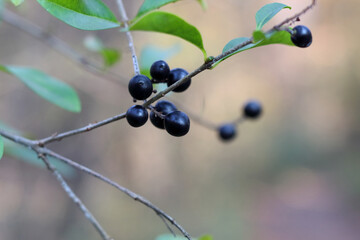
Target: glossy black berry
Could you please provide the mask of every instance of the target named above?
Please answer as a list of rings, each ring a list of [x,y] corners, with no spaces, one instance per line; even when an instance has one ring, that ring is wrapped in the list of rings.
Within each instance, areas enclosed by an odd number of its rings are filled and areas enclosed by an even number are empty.
[[[161,60],[160,60],[153,63],[150,69],[150,74],[153,79],[155,79],[155,82],[163,82],[167,79],[170,72],[170,69],[168,65],[165,61]]]
[[[161,113],[164,117],[168,114],[172,112],[177,110],[176,106],[172,103],[168,101],[164,100],[161,100],[156,103],[155,107],[154,107],[157,112]],[[152,112],[150,114],[150,119],[153,125],[158,128],[162,129],[166,128],[164,126],[164,119],[158,116],[156,113]]]
[[[175,111],[166,115],[164,123],[166,131],[171,135],[174,136],[178,137],[183,136],[187,134],[190,128],[190,121],[187,115],[184,113],[180,111]]]
[[[237,133],[236,128],[237,127],[233,124],[222,124],[218,129],[219,136],[221,140],[226,141],[228,141],[234,139]]]
[[[310,46],[312,42],[312,36],[311,32],[307,27],[302,25],[299,25],[293,28],[293,33],[291,36],[291,40],[294,44],[295,45],[302,48],[305,48]]]
[[[262,112],[262,108],[261,104],[257,101],[250,101],[245,104],[243,111],[244,116],[248,118],[254,119],[258,118],[261,114]]]
[[[146,109],[143,106],[139,105],[134,105],[127,110],[126,114],[126,118],[129,124],[134,127],[139,127],[143,125],[147,122],[148,118],[148,113]]]
[[[181,68],[176,68],[172,70],[171,70],[169,75],[167,85],[170,86],[183,78],[188,75],[188,72],[185,70]],[[186,90],[190,85],[191,83],[191,79],[190,79],[179,86],[172,90],[175,92],[182,92]]]
[[[144,100],[150,96],[152,94],[153,90],[152,82],[151,81],[147,76],[143,75],[135,75],[130,81],[128,87],[129,92],[131,96],[135,99],[140,100]]]

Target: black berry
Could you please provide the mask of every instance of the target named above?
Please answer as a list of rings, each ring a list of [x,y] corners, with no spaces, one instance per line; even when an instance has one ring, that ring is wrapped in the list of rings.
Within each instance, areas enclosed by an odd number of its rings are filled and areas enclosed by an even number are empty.
[[[187,115],[184,113],[180,111],[175,111],[166,115],[164,123],[166,131],[171,135],[174,136],[178,137],[183,136],[187,134],[190,128],[190,121]]]
[[[293,32],[291,36],[291,40],[294,44],[295,45],[302,48],[305,48],[310,46],[312,42],[312,36],[311,32],[307,27],[302,25],[299,25],[293,28]]]
[[[262,108],[261,104],[257,101],[250,101],[245,104],[243,111],[244,116],[248,118],[254,119],[258,118],[261,114],[262,112]]]
[[[160,113],[164,116],[165,116],[170,113],[177,110],[176,106],[172,103],[168,101],[164,100],[161,100],[156,103],[155,107],[154,107],[156,111]],[[150,114],[150,119],[153,125],[158,128],[162,129],[166,128],[164,126],[164,119],[158,116],[156,113],[152,112]]]
[[[153,90],[152,82],[151,81],[147,76],[143,75],[135,75],[130,81],[128,87],[129,92],[131,96],[135,99],[140,100],[144,100],[150,96],[152,94]]]
[[[168,65],[165,61],[161,60],[160,60],[153,63],[150,69],[150,74],[153,79],[155,79],[155,82],[164,82],[167,78],[170,72],[170,69]]]
[[[237,133],[236,128],[237,127],[233,124],[222,124],[218,129],[219,136],[221,140],[226,141],[233,140]]]
[[[188,75],[188,72],[185,70],[181,68],[176,68],[172,70],[171,70],[169,75],[167,85],[170,86],[183,78]],[[190,85],[191,83],[191,79],[190,79],[179,86],[172,90],[175,92],[182,92],[186,90]]]
[[[126,114],[126,118],[129,124],[134,127],[139,127],[143,125],[147,122],[148,118],[148,113],[146,109],[143,106],[139,105],[134,105],[127,110]]]

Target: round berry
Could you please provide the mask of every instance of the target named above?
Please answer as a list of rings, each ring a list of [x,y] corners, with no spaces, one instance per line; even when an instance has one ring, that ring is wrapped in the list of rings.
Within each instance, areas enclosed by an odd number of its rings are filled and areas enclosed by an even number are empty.
[[[153,63],[150,69],[150,73],[151,77],[157,81],[162,82],[166,80],[170,72],[170,69],[168,65],[165,61],[161,60],[160,60]]]
[[[245,104],[243,111],[244,116],[248,118],[254,119],[258,118],[261,114],[262,112],[262,108],[261,104],[257,101],[250,101]]]
[[[143,75],[135,75],[130,81],[128,87],[129,92],[131,96],[135,99],[140,100],[144,100],[150,96],[152,94],[153,90],[152,82],[151,81],[147,76]]]
[[[174,136],[178,137],[183,136],[187,134],[190,128],[190,121],[187,115],[184,113],[180,111],[175,111],[166,115],[164,123],[166,131],[171,135]]]
[[[183,78],[188,75],[188,72],[185,70],[181,68],[176,68],[172,70],[171,70],[169,75],[167,85],[170,86],[172,85]],[[191,79],[189,79],[189,80],[183,83],[179,86],[172,90],[172,91],[177,92],[182,92],[186,90],[190,85],[191,83]]]
[[[134,127],[139,127],[143,125],[147,122],[148,118],[148,113],[146,109],[143,106],[139,105],[134,105],[127,110],[126,114],[126,118],[129,124]]]
[[[302,25],[299,25],[293,28],[293,32],[291,36],[291,40],[294,44],[295,45],[302,48],[305,48],[310,46],[312,42],[312,36],[311,32],[307,27]]]
[[[233,124],[222,124],[218,129],[219,136],[221,140],[226,141],[233,140],[237,133],[236,128],[237,127]]]
[[[176,106],[172,103],[168,101],[164,100],[162,100],[157,102],[154,108],[155,108],[155,110],[165,116],[170,113],[177,110]],[[150,115],[150,119],[153,125],[158,128],[162,129],[166,128],[164,126],[164,119],[158,116],[155,112],[151,112]]]

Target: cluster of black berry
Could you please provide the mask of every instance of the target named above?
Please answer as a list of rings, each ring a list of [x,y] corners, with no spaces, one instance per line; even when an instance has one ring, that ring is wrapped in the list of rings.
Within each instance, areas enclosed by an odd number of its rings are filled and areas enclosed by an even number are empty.
[[[260,116],[262,112],[262,108],[261,104],[257,101],[252,100],[246,103],[243,108],[242,113],[242,118],[240,119],[256,119]],[[233,123],[228,123],[220,125],[217,129],[218,130],[218,134],[221,140],[226,141],[227,141],[231,140],[235,138],[237,134],[237,124],[239,124],[239,122],[237,121]]]
[[[188,75],[187,71],[181,68],[176,68],[170,71],[168,64],[164,61],[160,60],[153,63],[150,69],[151,81],[146,75],[135,75],[130,81],[128,87],[130,95],[136,100],[146,100],[154,92],[153,87],[153,83],[166,83],[170,86]],[[178,111],[174,104],[166,100],[162,100],[157,102],[154,107],[148,106],[151,111],[150,116],[150,120],[155,127],[166,130],[170,135],[179,137],[187,134],[190,128],[190,119],[184,112]],[[148,112],[142,105],[134,105],[127,110],[126,117],[129,124],[134,127],[139,127],[145,124],[148,119]],[[183,92],[191,85],[191,79],[190,79],[172,90],[175,92]]]

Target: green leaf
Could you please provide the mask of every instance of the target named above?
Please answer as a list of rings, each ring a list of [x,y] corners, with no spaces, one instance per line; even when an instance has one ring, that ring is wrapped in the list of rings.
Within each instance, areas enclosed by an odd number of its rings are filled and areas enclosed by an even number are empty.
[[[0,65],[0,70],[6,72],[15,76],[21,80],[27,86],[37,94],[52,103],[62,108],[72,112],[81,112],[81,105],[80,100],[75,90],[71,86],[38,70],[24,67],[10,66]]]
[[[264,39],[265,39],[265,34],[260,30],[255,30],[253,33],[253,42],[255,42],[255,43],[260,41]]]
[[[188,23],[181,18],[173,14],[168,13],[164,12],[152,12],[142,17],[130,25],[129,30],[132,31],[136,30],[149,31],[164,33],[176,36],[181,38],[195,45],[202,51],[204,55],[204,59],[206,59],[207,55],[203,45],[202,37],[198,29]]]
[[[105,47],[101,40],[95,36],[87,36],[84,40],[84,45],[91,51],[99,53],[102,56],[104,63],[105,68],[109,67],[113,65],[120,60],[121,56],[121,54],[117,49]]]
[[[119,60],[121,56],[119,51],[115,49],[111,48],[103,48],[100,52],[104,60],[104,63],[105,67],[109,67],[115,64]]]
[[[24,0],[11,0],[12,3],[16,6],[18,6],[24,2]]]
[[[4,145],[3,140],[1,135],[0,138],[0,160],[2,158],[4,151]]]
[[[187,238],[181,236],[177,236],[173,237],[175,236],[171,234],[164,234],[157,236],[155,240],[187,240]],[[197,239],[191,238],[195,240]]]
[[[5,146],[5,154],[12,157],[23,161],[31,165],[42,168],[46,168],[44,164],[41,159],[38,158],[37,154],[33,151],[20,145],[14,143],[7,140],[6,139]],[[49,161],[60,171],[62,175],[69,178],[74,177],[76,174],[75,170],[69,166],[64,163],[59,161],[52,157],[48,157]]]
[[[213,237],[210,235],[203,235],[205,236],[201,236],[198,240],[213,240]]]
[[[270,20],[280,11],[285,8],[287,8],[291,9],[291,7],[281,3],[271,3],[264,6],[257,12],[255,17],[256,19],[256,29],[259,30]]]
[[[179,1],[180,0],[145,0],[143,4],[141,6],[136,16],[137,17],[138,17],[156,9],[157,9],[167,4],[172,3]]]
[[[208,8],[206,0],[197,0],[205,12],[206,9],[207,11],[207,6]]]
[[[112,28],[119,27],[120,25],[115,16],[111,11],[102,1],[98,0],[56,0],[37,0],[39,4],[55,17],[68,24],[76,28],[84,30],[96,30]]]
[[[258,47],[273,44],[281,44],[285,45],[294,46],[290,38],[291,37],[289,32],[285,31],[272,31],[272,32],[265,34],[265,38],[255,43],[253,43],[246,45],[246,46],[239,49],[233,53],[223,58],[218,61],[212,66],[213,68],[219,64],[222,61],[228,58],[233,55],[243,51]],[[248,38],[240,37],[242,38],[237,38],[232,40],[224,47],[223,52],[224,53],[238,45],[239,45],[250,39]]]
[[[180,0],[145,0],[143,4],[141,6],[135,18],[137,18],[149,12],[160,8],[161,7],[170,3],[174,3]],[[204,10],[208,9],[207,8],[207,5],[205,0],[197,0],[203,9]]]

